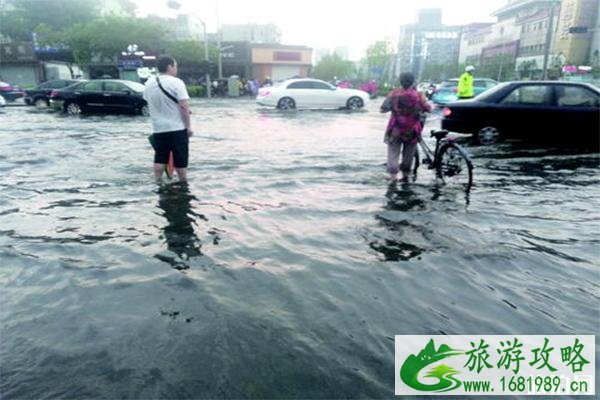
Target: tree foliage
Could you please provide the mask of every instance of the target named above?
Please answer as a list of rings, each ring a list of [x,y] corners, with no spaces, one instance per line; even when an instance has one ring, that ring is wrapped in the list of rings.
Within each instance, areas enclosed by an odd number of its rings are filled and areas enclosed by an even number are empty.
[[[437,64],[425,63],[421,75],[421,81],[442,81],[458,77],[464,70],[464,68],[460,69],[459,65],[454,63],[450,64]]]
[[[89,64],[96,57],[100,60],[114,60],[115,56],[125,50],[129,44],[137,44],[141,51],[148,52],[161,53],[165,46],[165,35],[159,24],[147,20],[125,17],[108,16],[108,17],[99,18],[84,24],[77,24],[66,30],[64,37],[65,42],[73,52],[76,62],[83,64]]]
[[[516,66],[514,57],[505,54],[503,55],[499,55],[482,60],[481,65],[477,66],[476,75],[477,77],[488,78],[500,81],[512,80],[516,78]]]
[[[26,41],[31,40],[31,34],[41,25],[49,27],[53,30],[58,31],[78,23],[85,23],[95,18],[98,11],[96,2],[87,0],[19,0],[11,3],[12,7],[5,7],[4,10],[0,10],[0,33],[17,41]]]
[[[169,42],[166,47],[165,53],[175,58],[180,66],[184,68],[195,68],[203,65],[205,60],[204,43],[192,40],[183,40],[179,41]],[[216,63],[218,59],[218,49],[214,46],[209,44],[208,48],[209,58],[210,62]]]
[[[354,64],[350,61],[342,59],[337,53],[324,56],[314,68],[313,73],[315,78],[329,81],[334,79],[336,77],[339,79],[348,79],[353,77],[354,73]]]
[[[394,55],[392,44],[388,41],[378,41],[369,46],[366,51],[366,56],[363,62],[367,68],[367,74],[371,77],[375,77],[382,78],[392,68],[393,60],[393,53]]]

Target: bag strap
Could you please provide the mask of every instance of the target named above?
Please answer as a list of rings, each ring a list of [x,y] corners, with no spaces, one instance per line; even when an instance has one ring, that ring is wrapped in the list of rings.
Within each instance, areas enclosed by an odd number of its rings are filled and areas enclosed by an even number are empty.
[[[161,84],[158,76],[157,75],[156,80],[158,85],[160,89],[168,98],[174,102],[174,103],[179,104],[178,100],[173,95],[166,91],[162,85]]]

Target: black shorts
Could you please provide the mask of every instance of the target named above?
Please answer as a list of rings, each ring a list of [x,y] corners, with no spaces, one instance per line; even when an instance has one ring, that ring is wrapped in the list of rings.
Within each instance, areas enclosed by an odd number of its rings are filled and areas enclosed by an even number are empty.
[[[159,164],[168,164],[169,152],[173,152],[174,163],[176,168],[188,168],[189,148],[189,140],[186,129],[178,131],[157,133],[154,134],[154,151],[155,149],[154,163]]]

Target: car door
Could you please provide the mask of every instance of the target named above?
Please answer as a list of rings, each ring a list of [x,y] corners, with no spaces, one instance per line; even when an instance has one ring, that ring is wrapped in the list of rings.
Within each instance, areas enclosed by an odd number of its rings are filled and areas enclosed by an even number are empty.
[[[600,130],[600,96],[588,88],[577,85],[571,85],[561,84],[555,86],[556,106],[555,110],[556,124],[557,128],[564,132],[570,132],[574,135],[583,135],[591,137],[597,137]]]
[[[500,101],[497,110],[497,123],[504,136],[521,138],[526,137],[543,137],[548,131],[553,129],[552,118],[552,106],[553,93],[551,85],[547,84],[539,83],[537,84],[526,84],[517,86]]]
[[[127,111],[133,107],[131,96],[131,90],[123,83],[115,81],[104,81],[103,93],[104,105],[106,111],[120,113]]]
[[[336,104],[341,101],[336,94],[341,94],[336,89],[325,82],[311,81],[312,87],[311,99],[313,103],[313,107],[318,108],[333,108],[337,107]]]
[[[98,111],[103,109],[105,101],[103,95],[103,81],[99,80],[92,80],[79,87],[74,90],[75,97],[75,101],[85,108],[92,111]]]
[[[286,92],[283,97],[291,97],[295,102],[297,108],[307,108],[311,107],[312,101],[311,97],[312,91],[312,85],[310,81],[298,81],[288,84]]]

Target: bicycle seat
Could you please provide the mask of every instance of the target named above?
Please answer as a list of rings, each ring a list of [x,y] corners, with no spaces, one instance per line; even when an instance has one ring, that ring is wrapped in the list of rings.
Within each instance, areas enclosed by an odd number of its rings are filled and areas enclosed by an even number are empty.
[[[440,140],[446,137],[449,133],[449,132],[445,130],[435,131],[437,130],[432,130],[431,132],[431,136],[436,138],[436,139]]]

